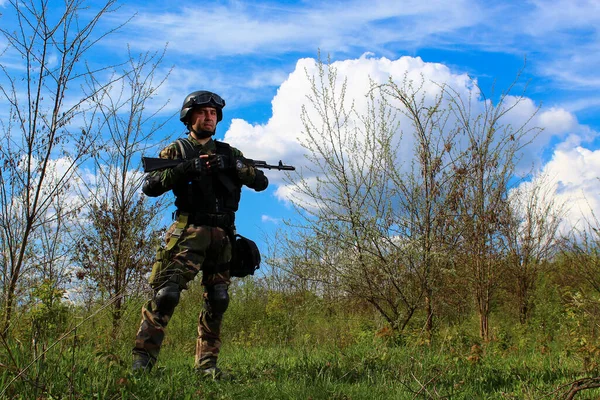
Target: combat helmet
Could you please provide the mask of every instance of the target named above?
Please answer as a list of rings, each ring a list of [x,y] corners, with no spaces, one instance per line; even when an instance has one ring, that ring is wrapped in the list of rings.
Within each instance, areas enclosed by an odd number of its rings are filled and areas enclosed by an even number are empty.
[[[221,121],[223,116],[222,109],[225,105],[225,101],[218,95],[209,91],[195,91],[186,96],[180,112],[180,120],[187,126],[188,113],[195,107],[207,106],[214,107],[217,112],[217,122]]]

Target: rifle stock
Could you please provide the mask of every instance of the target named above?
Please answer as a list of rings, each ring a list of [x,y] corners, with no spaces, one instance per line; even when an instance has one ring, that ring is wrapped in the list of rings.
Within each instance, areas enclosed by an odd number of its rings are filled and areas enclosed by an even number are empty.
[[[145,173],[150,172],[162,169],[174,167],[186,160],[182,159],[166,159],[160,158],[142,157],[142,163]],[[258,168],[282,170],[292,171],[295,170],[295,166],[284,165],[280,159],[279,163],[276,165],[267,164],[265,161],[254,160],[245,158],[244,160],[255,167]]]
[[[167,159],[146,157],[142,157],[142,165],[145,172],[151,172],[157,170],[174,167],[185,160],[179,159]]]

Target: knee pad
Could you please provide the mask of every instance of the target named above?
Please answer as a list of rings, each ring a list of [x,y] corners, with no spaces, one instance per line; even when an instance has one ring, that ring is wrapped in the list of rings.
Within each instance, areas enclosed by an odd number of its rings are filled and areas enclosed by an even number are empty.
[[[179,302],[180,298],[180,292],[179,285],[169,282],[156,292],[155,296],[154,301],[156,305],[156,311],[157,311],[163,314],[167,314],[171,315],[173,311]]]
[[[228,289],[228,285],[223,283],[224,284],[217,284],[206,288],[207,296],[206,301],[208,306],[208,310],[212,313],[216,314],[221,315],[227,310],[229,302]]]

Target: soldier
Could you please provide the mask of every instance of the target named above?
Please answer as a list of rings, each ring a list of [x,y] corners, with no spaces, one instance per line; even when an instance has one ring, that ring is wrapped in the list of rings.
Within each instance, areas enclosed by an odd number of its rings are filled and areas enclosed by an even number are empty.
[[[228,287],[230,280],[229,262],[232,255],[235,213],[238,208],[242,184],[260,192],[268,187],[268,180],[262,171],[245,162],[241,151],[227,144],[212,139],[218,122],[222,120],[222,112],[225,102],[220,96],[208,91],[196,91],[186,97],[180,112],[180,119],[189,131],[187,138],[179,139],[169,145],[160,152],[160,158],[186,160],[174,167],[147,173],[142,189],[147,196],[156,197],[172,189],[175,196],[176,219],[165,235],[165,247],[159,249],[149,282],[154,291],[152,299],[142,307],[142,319],[133,351],[133,370],[150,370],[156,362],[165,333],[165,329],[180,298],[180,294],[201,270],[204,289],[204,308],[199,317],[195,362],[195,367],[200,374],[217,379],[222,377],[222,372],[217,366],[217,358],[221,344],[220,332],[223,315],[229,306]]]

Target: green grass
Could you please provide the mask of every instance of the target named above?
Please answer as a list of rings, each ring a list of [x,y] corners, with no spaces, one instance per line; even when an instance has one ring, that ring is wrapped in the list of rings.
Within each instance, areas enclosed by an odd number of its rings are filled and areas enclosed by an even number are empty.
[[[195,375],[193,365],[197,316],[201,306],[199,287],[195,286],[186,292],[168,328],[163,350],[156,368],[150,374],[131,374],[130,369],[133,341],[139,324],[141,300],[131,301],[124,310],[116,340],[109,338],[112,325],[108,311],[99,314],[77,329],[77,340],[72,336],[58,343],[47,352],[44,359],[32,364],[20,378],[13,378],[33,361],[31,324],[22,317],[7,346],[0,346],[0,399],[313,399],[560,399],[575,379],[600,376],[600,346],[595,335],[584,329],[586,320],[563,318],[552,324],[534,319],[527,325],[519,325],[512,317],[496,318],[489,344],[483,346],[477,334],[478,324],[476,314],[459,322],[440,321],[431,345],[427,345],[422,328],[424,319],[415,318],[414,323],[401,334],[394,334],[372,313],[352,307],[335,306],[313,296],[287,298],[277,293],[265,292],[249,283],[233,291],[234,299],[225,317],[223,329],[223,346],[219,364],[234,376],[234,381],[209,382]],[[576,400],[600,398],[600,389],[580,391]],[[61,334],[55,330],[46,330],[48,336]],[[81,318],[73,318],[69,326],[74,326]]]
[[[129,349],[123,346],[114,353],[98,352],[90,347],[79,347],[74,354],[68,347],[49,353],[45,363],[36,365],[27,371],[25,379],[18,379],[10,385],[4,394],[4,398],[15,399],[328,399],[433,399],[441,398],[462,399],[525,399],[558,398],[557,388],[583,376],[580,360],[561,352],[542,353],[534,351],[513,350],[501,351],[487,349],[479,358],[469,359],[470,353],[424,346],[392,346],[377,340],[372,340],[346,347],[299,345],[288,347],[244,347],[225,344],[219,364],[232,373],[235,380],[218,382],[206,381],[196,376],[192,368],[193,354],[184,352],[173,346],[166,347],[156,368],[150,374],[132,374],[129,370],[130,358]],[[0,374],[0,388],[5,388],[16,373],[5,368]],[[580,393],[577,399],[593,399],[600,395],[597,390],[588,390]],[[590,371],[588,376],[597,376],[599,371]]]

